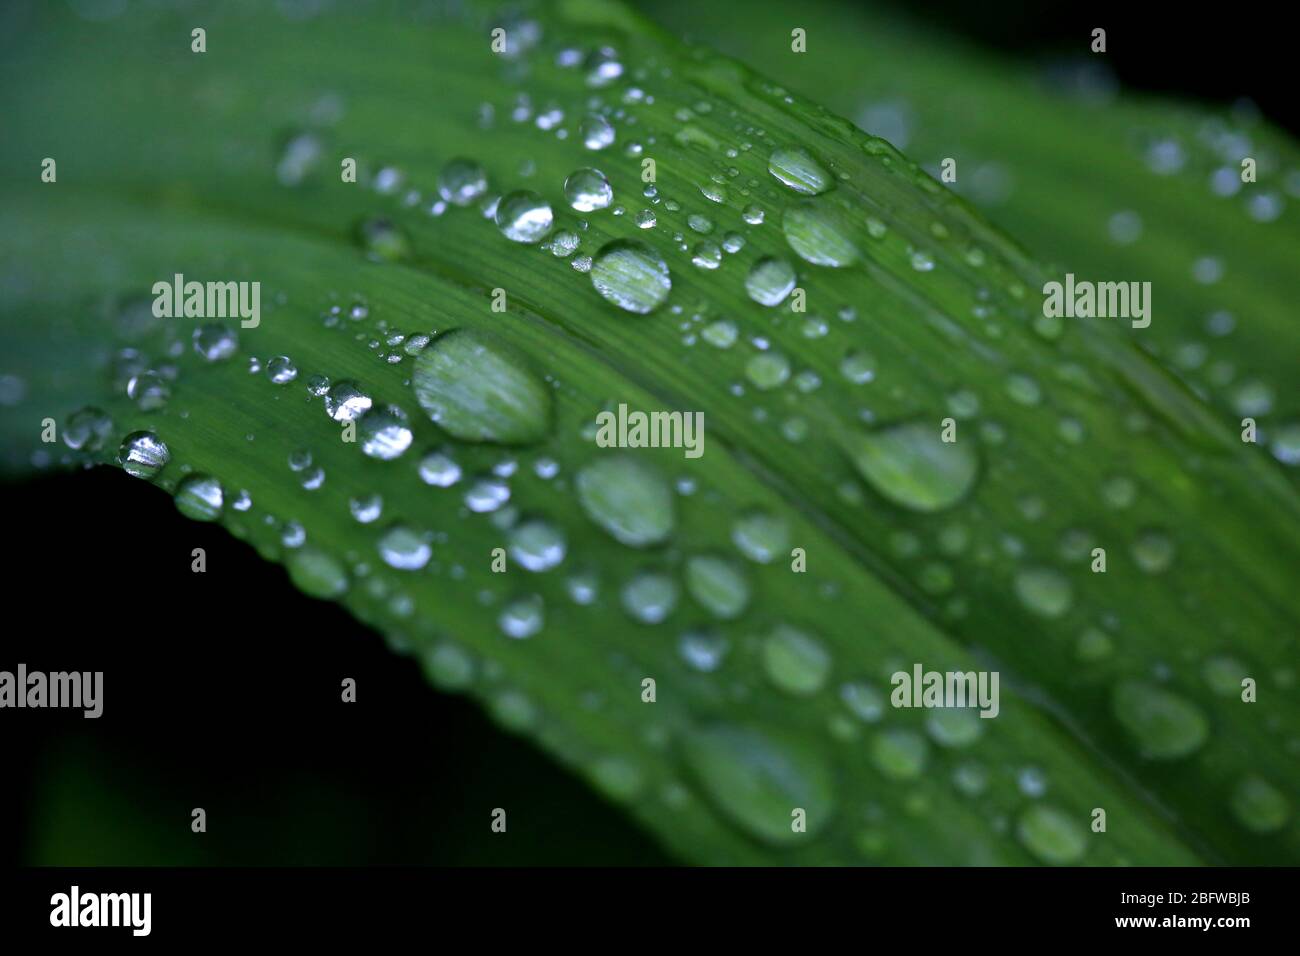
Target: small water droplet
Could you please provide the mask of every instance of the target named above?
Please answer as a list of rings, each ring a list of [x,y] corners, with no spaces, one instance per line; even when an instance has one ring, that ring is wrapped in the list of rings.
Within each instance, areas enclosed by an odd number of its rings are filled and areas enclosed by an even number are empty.
[[[571,173],[566,179],[564,185],[565,198],[572,208],[582,213],[607,208],[613,200],[613,191],[605,175],[599,169],[585,168]]]
[[[565,536],[559,528],[543,519],[528,519],[512,527],[509,537],[509,551],[511,558],[527,570],[533,572],[544,572],[556,566],[564,560],[567,547]]]
[[[325,395],[325,409],[333,420],[341,422],[354,421],[371,408],[373,403],[371,397],[363,392],[355,382],[341,381],[331,387]]]
[[[830,655],[820,641],[806,633],[788,625],[780,624],[775,627],[765,640],[762,647],[762,661],[767,678],[779,689],[794,696],[806,696],[816,693],[824,687],[831,670]]]
[[[510,638],[520,640],[530,638],[539,632],[544,624],[544,604],[542,598],[536,595],[529,595],[514,599],[504,606],[498,617],[498,624],[504,634]]]
[[[1022,812],[1016,824],[1016,834],[1018,839],[1027,850],[1043,863],[1058,865],[1073,864],[1083,857],[1086,847],[1086,832],[1082,825],[1063,811],[1048,804],[1036,803],[1031,805]]]
[[[767,256],[756,261],[745,279],[746,292],[752,300],[767,307],[774,307],[786,299],[795,286],[796,275],[790,263],[783,259]]]
[[[237,336],[232,329],[222,323],[207,323],[195,329],[192,340],[195,351],[208,362],[215,362],[227,360],[233,356],[237,350]]]
[[[816,265],[840,268],[854,264],[860,256],[859,250],[849,237],[838,225],[829,213],[811,203],[801,203],[787,209],[783,218],[783,230],[787,241],[796,254],[806,261]]]
[[[404,454],[414,440],[406,413],[398,406],[386,404],[372,408],[359,417],[358,428],[363,454],[381,460],[392,460]]]
[[[414,571],[423,568],[432,557],[432,549],[423,536],[403,525],[395,525],[383,533],[378,542],[378,552],[385,563],[394,569]]]
[[[1200,749],[1208,736],[1209,722],[1199,707],[1177,694],[1152,684],[1135,680],[1124,680],[1115,686],[1111,699],[1113,713],[1143,757],[1154,760],[1171,760],[1187,756]]]
[[[437,177],[437,190],[443,200],[460,207],[468,206],[485,194],[488,184],[486,172],[480,164],[472,160],[460,158],[451,160],[443,166]]]
[[[875,431],[855,434],[848,440],[846,449],[859,473],[870,486],[890,502],[913,511],[931,513],[951,507],[963,499],[974,485],[978,471],[978,459],[969,441],[943,442],[938,425],[933,427],[919,422],[910,422]]]

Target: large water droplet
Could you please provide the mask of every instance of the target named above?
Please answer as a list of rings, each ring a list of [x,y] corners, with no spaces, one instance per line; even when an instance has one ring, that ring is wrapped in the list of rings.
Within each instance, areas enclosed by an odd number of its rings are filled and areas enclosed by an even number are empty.
[[[1170,760],[1188,756],[1200,748],[1208,737],[1209,722],[1199,707],[1177,694],[1147,682],[1126,680],[1116,685],[1112,694],[1112,709],[1117,720],[1127,732],[1143,758],[1156,760]]]
[[[969,441],[943,442],[938,428],[914,421],[877,431],[856,434],[849,439],[846,448],[857,470],[875,490],[892,503],[917,512],[930,513],[949,508],[964,498],[975,482],[978,470],[978,459]]]
[[[686,737],[683,752],[685,763],[717,810],[749,835],[773,846],[789,846],[819,832],[830,822],[834,807],[833,779],[829,769],[812,750],[751,728],[720,725],[697,730]],[[806,833],[794,832],[791,823],[794,808],[806,810]]]
[[[590,270],[592,284],[603,298],[624,310],[640,314],[648,314],[664,302],[671,291],[672,283],[668,266],[654,250],[639,241],[616,240],[608,243],[599,250]]]
[[[657,473],[636,459],[626,455],[600,457],[583,468],[577,475],[576,483],[580,503],[588,517],[618,541],[632,547],[643,548],[665,541],[673,531],[675,521],[673,495],[667,482]]]
[[[495,221],[502,234],[512,241],[528,244],[540,242],[551,230],[553,223],[553,212],[549,204],[537,193],[527,190],[519,190],[506,195],[498,202],[495,214]]]
[[[415,359],[412,383],[419,404],[435,423],[460,440],[524,445],[542,439],[550,430],[552,394],[512,348],[494,337],[473,329],[457,329],[440,336]]]
[[[830,214],[811,203],[800,203],[786,210],[783,219],[783,229],[787,240],[793,250],[804,260],[813,264],[838,268],[851,265],[859,259],[859,251],[849,236],[839,227]]]
[[[782,147],[773,150],[769,158],[768,168],[770,173],[789,188],[798,193],[806,195],[816,195],[829,190],[833,185],[833,178],[812,156],[802,149]]]

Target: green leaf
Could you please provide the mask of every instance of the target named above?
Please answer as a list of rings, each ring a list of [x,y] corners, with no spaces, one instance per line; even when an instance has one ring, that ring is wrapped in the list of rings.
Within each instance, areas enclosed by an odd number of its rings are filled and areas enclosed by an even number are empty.
[[[0,235],[4,464],[9,471],[118,460],[120,439],[144,431],[168,448],[154,479],[193,517],[217,517],[314,595],[334,598],[420,663],[436,687],[473,694],[505,729],[527,734],[633,815],[684,859],[710,863],[1159,863],[1296,861],[1300,842],[1284,793],[1296,793],[1292,562],[1300,506],[1280,468],[1135,346],[1135,332],[1100,319],[1044,330],[1039,295],[1045,274],[1026,253],[884,143],[724,57],[684,46],[616,2],[572,0],[517,19],[477,4],[417,14],[339,9],[303,21],[232,3],[206,14],[208,53],[188,53],[190,16],[154,9],[104,24],[41,7],[21,46],[7,30]],[[933,671],[999,671],[1000,716],[888,707],[890,676],[919,664]],[[179,273],[194,281],[261,281],[260,323],[153,317],[149,290]],[[644,412],[703,412],[706,454],[599,446],[597,415],[623,405]],[[1259,680],[1257,705],[1236,699],[1236,672]],[[43,418],[58,418],[63,447],[40,442]],[[59,158],[58,183],[39,182],[44,155]],[[1092,547],[1108,548],[1108,573],[1089,572]],[[938,440],[944,418],[955,421],[958,451]],[[161,459],[137,441],[130,470]],[[1106,809],[1109,831],[1090,832],[1093,808]],[[489,48],[495,26],[510,37],[504,56]],[[358,161],[358,183],[341,181],[343,159]]]

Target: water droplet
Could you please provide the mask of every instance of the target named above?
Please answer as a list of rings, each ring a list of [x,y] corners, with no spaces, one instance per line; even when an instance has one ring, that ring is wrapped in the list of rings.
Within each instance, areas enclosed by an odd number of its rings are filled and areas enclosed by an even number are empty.
[[[348,577],[344,566],[332,556],[313,548],[301,548],[290,552],[286,559],[286,567],[291,580],[297,588],[309,596],[324,599],[333,599],[345,593],[348,588]]]
[[[806,633],[788,625],[780,624],[775,627],[765,640],[762,647],[762,658],[765,674],[778,689],[795,696],[807,696],[815,693],[824,687],[831,670],[830,654],[819,641]]]
[[[363,392],[355,382],[341,381],[330,388],[325,397],[325,409],[331,418],[340,422],[354,421],[371,408],[373,403],[371,397]]]
[[[667,540],[675,525],[673,496],[668,484],[661,476],[636,459],[626,455],[599,457],[578,472],[576,483],[580,503],[587,516],[618,541],[631,547],[644,548]]]
[[[684,737],[683,756],[686,765],[718,811],[752,837],[771,845],[789,846],[819,832],[831,821],[834,805],[833,777],[829,769],[810,749],[787,742],[775,732],[768,734],[752,728],[717,725],[699,729]],[[805,809],[807,833],[795,833],[791,827],[791,813],[795,807]]]
[[[493,336],[471,329],[457,329],[440,336],[415,359],[412,383],[419,404],[434,422],[459,440],[505,444],[528,444],[542,439],[550,430],[552,394],[511,347]]]
[[[606,177],[599,169],[584,168],[571,173],[566,179],[564,185],[565,198],[572,208],[582,213],[607,208],[613,200],[613,191]]]
[[[1141,755],[1151,760],[1170,760],[1187,756],[1199,749],[1208,737],[1209,723],[1199,707],[1177,694],[1149,683],[1133,680],[1125,680],[1116,685],[1112,694],[1112,709],[1115,717],[1128,734]]]
[[[886,698],[879,690],[867,683],[858,681],[844,684],[841,688],[841,698],[852,713],[862,721],[870,723],[878,722],[883,716]]]
[[[511,494],[510,486],[499,477],[490,476],[476,478],[465,491],[464,500],[467,507],[474,513],[489,513],[497,511],[509,501]]]
[[[549,204],[537,193],[527,190],[520,190],[509,193],[498,202],[495,213],[495,221],[502,234],[512,241],[528,244],[540,242],[551,230],[553,223],[553,212]]]
[[[509,538],[509,553],[514,560],[527,570],[534,572],[547,571],[563,561],[567,548],[565,536],[559,528],[542,519],[530,519],[513,526]]]
[[[72,414],[65,421],[63,432],[63,441],[71,450],[78,451],[94,452],[101,449],[113,430],[112,419],[100,409],[87,405]]]
[[[750,588],[743,570],[728,559],[710,555],[700,555],[688,559],[686,566],[685,578],[688,591],[697,602],[715,616],[725,620],[735,618],[743,612],[749,601]]]
[[[419,466],[419,477],[427,484],[437,487],[445,488],[454,485],[462,477],[462,470],[459,464],[445,452],[436,451],[426,454],[422,459]]]
[[[905,728],[892,728],[879,731],[872,738],[870,752],[872,762],[883,775],[892,780],[913,780],[922,776],[929,754],[929,744],[919,732]]]
[[[943,442],[938,427],[913,422],[893,426],[882,430],[856,434],[849,439],[846,449],[859,473],[870,486],[890,502],[913,511],[931,513],[951,507],[963,499],[974,485],[978,470],[978,459],[969,442]]]
[[[579,128],[579,134],[585,148],[594,151],[602,150],[613,144],[615,139],[615,131],[613,127],[604,117],[597,114],[590,114],[583,119]]]
[[[695,670],[706,673],[714,672],[721,664],[729,647],[725,637],[708,631],[690,631],[681,635],[678,645],[679,652],[688,665]]]
[[[288,139],[283,148],[276,166],[276,178],[283,185],[293,187],[302,183],[318,165],[324,150],[323,144],[318,136],[309,132],[301,132]]]
[[[731,347],[738,338],[738,329],[733,321],[725,319],[721,319],[710,324],[700,331],[700,336],[704,341],[715,347],[723,349]]]
[[[786,299],[795,286],[796,275],[792,266],[786,260],[768,256],[761,258],[755,263],[746,277],[745,284],[747,293],[752,300],[767,307],[774,307]]]
[[[140,409],[146,411],[156,410],[166,406],[171,394],[170,386],[164,378],[156,372],[148,371],[130,378],[127,387],[128,397],[135,401]]]
[[[746,363],[745,372],[747,379],[759,390],[768,390],[779,387],[789,379],[791,369],[789,361],[784,354],[772,351],[765,351],[752,356]]]
[[[801,203],[787,209],[783,218],[783,230],[788,243],[796,254],[811,264],[838,268],[850,266],[858,260],[859,252],[852,240],[843,232],[828,213],[810,203]]]
[[[498,617],[498,624],[504,634],[512,639],[525,639],[533,636],[541,630],[544,624],[544,604],[542,598],[536,595],[529,595],[514,599],[503,608]]]
[[[1290,815],[1290,805],[1284,794],[1259,776],[1252,774],[1239,781],[1234,788],[1230,800],[1230,804],[1233,814],[1242,825],[1256,833],[1272,833],[1282,828]]]
[[[268,361],[266,368],[267,374],[273,384],[283,385],[293,381],[298,376],[298,370],[290,358],[286,356],[276,356]]]
[[[772,151],[769,158],[768,168],[770,173],[785,185],[797,193],[808,195],[815,195],[828,191],[833,185],[833,178],[811,155],[801,149],[782,147]]]
[[[380,217],[363,220],[357,227],[357,236],[369,259],[381,262],[394,262],[409,258],[411,251],[410,241],[406,234],[390,220]]]
[[[654,571],[642,571],[634,575],[624,586],[621,592],[622,606],[634,619],[646,624],[656,624],[661,622],[670,614],[677,604],[679,591],[675,580],[667,574]]]
[[[1163,573],[1173,562],[1176,550],[1172,540],[1163,532],[1148,529],[1139,533],[1133,543],[1132,554],[1135,562],[1142,571],[1149,574]]]
[[[349,510],[354,519],[363,524],[371,523],[380,517],[382,510],[382,497],[377,493],[371,493],[349,499]]]
[[[969,708],[942,708],[929,711],[926,720],[926,729],[932,739],[940,746],[954,748],[966,747],[978,740],[983,732],[983,719],[978,716],[977,712]]]
[[[358,428],[363,454],[381,460],[392,460],[404,454],[414,440],[406,413],[398,406],[386,404],[373,407],[358,419]]]
[[[1031,567],[1019,571],[1015,578],[1015,593],[1026,608],[1039,616],[1052,619],[1061,617],[1070,610],[1073,600],[1072,588],[1067,578],[1056,570],[1043,567]]]
[[[640,314],[647,314],[664,302],[671,291],[672,283],[668,267],[655,250],[637,241],[616,240],[602,246],[590,270],[592,284],[603,298],[624,310]]]
[[[481,165],[471,159],[451,159],[439,172],[437,180],[437,189],[441,199],[461,207],[467,206],[484,195],[488,185],[487,174]]]
[[[1016,826],[1016,835],[1023,846],[1041,862],[1056,865],[1072,864],[1081,859],[1086,849],[1086,833],[1083,826],[1063,811],[1051,805],[1034,803],[1021,813]]]
[[[732,540],[742,553],[751,560],[765,564],[770,563],[789,551],[789,528],[784,518],[763,511],[751,511],[739,516],[732,527]]]
[[[185,516],[198,521],[215,521],[221,516],[224,502],[224,491],[219,481],[215,477],[199,474],[191,474],[182,479],[177,486],[175,494],[175,503],[178,510]]]
[[[383,533],[378,542],[378,552],[385,563],[394,569],[414,571],[423,568],[432,557],[432,549],[423,536],[403,525],[395,525]]]
[[[843,358],[840,365],[841,374],[849,381],[855,384],[865,384],[874,380],[876,372],[876,361],[874,357],[862,351],[855,350],[847,353]]]
[[[195,329],[192,338],[193,346],[196,352],[207,361],[214,362],[227,360],[233,356],[237,349],[237,336],[232,329],[222,323],[207,323]]]
[[[127,435],[119,449],[118,460],[128,474],[138,478],[153,479],[169,461],[170,455],[167,446],[154,433],[146,431],[138,431]]]

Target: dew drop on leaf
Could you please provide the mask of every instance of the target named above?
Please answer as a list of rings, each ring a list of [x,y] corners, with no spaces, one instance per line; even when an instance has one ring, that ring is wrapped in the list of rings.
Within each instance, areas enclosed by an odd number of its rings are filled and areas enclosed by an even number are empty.
[[[590,275],[593,286],[604,299],[624,310],[639,314],[647,314],[663,303],[671,292],[672,282],[668,266],[657,252],[640,242],[624,240],[614,240],[601,248],[592,263]]]

